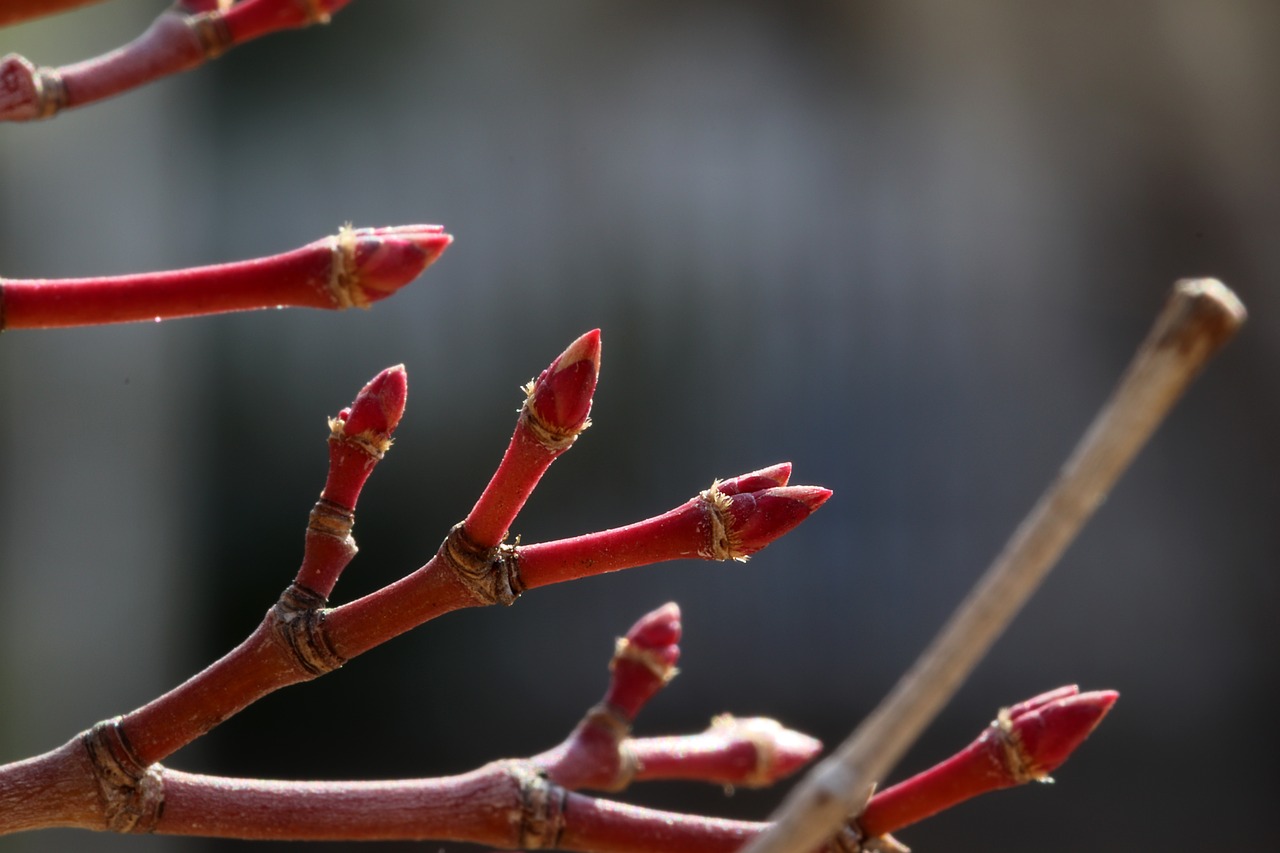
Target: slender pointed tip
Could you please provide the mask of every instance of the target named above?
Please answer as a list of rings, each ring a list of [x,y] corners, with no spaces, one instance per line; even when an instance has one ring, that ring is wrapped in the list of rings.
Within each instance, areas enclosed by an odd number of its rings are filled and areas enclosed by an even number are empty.
[[[785,488],[796,490],[792,496],[806,505],[810,512],[817,511],[833,494],[832,490],[821,487],[806,486]]]
[[[793,465],[789,462],[783,462],[718,482],[718,490],[727,495],[732,495],[786,485],[789,481]]]
[[[580,336],[553,362],[549,369],[549,374],[554,375],[583,361],[590,361],[597,377],[599,372],[601,348],[601,330],[597,328]]]
[[[1024,701],[1008,707],[1005,713],[1010,719],[1015,720],[1025,714],[1033,712],[1053,702],[1079,694],[1079,685],[1067,685],[1043,693]]]

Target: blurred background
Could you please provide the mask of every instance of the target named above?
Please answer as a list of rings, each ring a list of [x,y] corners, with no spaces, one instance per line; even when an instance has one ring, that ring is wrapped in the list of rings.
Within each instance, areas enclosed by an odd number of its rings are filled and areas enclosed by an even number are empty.
[[[1280,6],[1265,0],[1137,2],[661,2],[366,0],[321,27],[261,39],[193,72],[41,124],[0,126],[0,273],[9,277],[84,276],[199,265],[281,252],[354,224],[444,223],[457,242],[419,282],[368,312],[281,311],[87,330],[9,332],[0,339],[0,762],[24,758],[150,699],[229,649],[254,627],[296,570],[307,513],[324,480],[326,421],[382,366],[405,362],[412,392],[396,446],[364,492],[356,533],[362,551],[335,591],[340,604],[416,569],[471,506],[504,449],[525,382],[584,330],[603,328],[604,358],[592,429],[546,478],[513,529],[529,543],[627,523],[671,508],[720,478],[789,458],[798,482],[830,486],[836,495],[811,521],[746,564],[673,563],[531,592],[513,608],[457,612],[400,638],[323,679],[273,694],[165,763],[185,770],[291,778],[377,778],[447,774],[551,747],[602,694],[613,640],[644,612],[674,599],[685,612],[682,675],[638,719],[638,735],[701,730],[713,714],[770,715],[836,745],[911,663],[1041,492],[1113,386],[1175,278],[1214,274],[1238,290],[1253,318],[1180,405],[1042,590],[896,773],[915,772],[966,744],[1001,706],[1069,682],[1123,693],[1115,712],[1049,788],[1034,785],[966,805],[899,834],[916,851],[1123,851],[1209,844],[1238,851],[1275,851],[1278,657],[1280,293]],[[0,49],[55,66],[107,51],[141,33],[163,2],[115,2],[0,32]],[[285,850],[289,845],[48,832],[0,839],[0,852]],[[783,793],[658,784],[626,792],[627,801],[762,820]],[[472,849],[403,843],[378,850]]]

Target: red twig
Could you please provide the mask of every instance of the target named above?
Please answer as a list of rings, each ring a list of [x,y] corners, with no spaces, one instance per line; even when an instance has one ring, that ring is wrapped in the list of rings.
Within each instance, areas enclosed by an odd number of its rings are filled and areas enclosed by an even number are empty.
[[[345,6],[351,0],[247,0],[231,5],[199,0],[188,0],[163,11],[143,34],[125,46],[93,59],[57,68],[38,67],[16,53],[0,58],[0,121],[27,121],[51,117],[64,109],[81,106],[111,97],[170,75],[190,70],[242,43],[273,32],[328,22],[330,15]],[[26,0],[20,0],[19,9],[0,15],[0,24],[30,17],[35,13]],[[63,9],[78,4],[77,0],[56,0],[55,5]]]
[[[874,796],[858,822],[868,836],[886,835],[980,794],[1033,781],[1045,781],[1094,730],[1119,696],[1113,691],[1080,692],[1074,685],[1051,691],[1000,711],[995,721],[970,745],[949,759]]]
[[[491,480],[462,524],[465,536],[474,550],[485,551],[494,548],[506,538],[510,525],[551,463],[573,444],[579,434],[590,425],[589,413],[600,370],[601,342],[600,333],[598,328],[579,337],[534,380],[525,387],[526,397],[516,427],[503,458]]]
[[[521,578],[527,589],[674,559],[743,560],[798,525],[830,497],[831,490],[814,486],[765,486],[764,472],[789,471],[789,463],[713,485],[675,510],[627,526],[551,542],[516,546]]]
[[[357,548],[351,534],[356,503],[365,481],[391,444],[391,435],[403,414],[407,395],[407,376],[402,364],[381,372],[361,390],[350,408],[342,410],[336,418],[330,419],[329,472],[321,497],[313,509],[307,531],[303,561],[294,585],[322,599],[327,599],[341,572],[355,555]]]
[[[0,279],[0,328],[49,328],[153,320],[286,306],[339,310],[351,307],[365,307],[389,296],[421,274],[453,240],[440,226],[419,225],[379,228],[343,229],[339,234],[278,255],[246,261],[181,270],[110,277],[49,280]]]

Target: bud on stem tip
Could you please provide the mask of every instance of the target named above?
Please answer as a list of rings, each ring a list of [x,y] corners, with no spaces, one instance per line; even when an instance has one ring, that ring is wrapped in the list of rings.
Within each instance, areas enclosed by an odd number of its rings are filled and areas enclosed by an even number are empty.
[[[403,415],[407,397],[407,375],[404,365],[400,364],[383,370],[365,385],[357,395],[351,407],[339,415],[343,436],[375,435],[386,438],[394,431]]]
[[[601,340],[599,328],[580,336],[559,356],[528,387],[527,409],[540,427],[556,435],[572,436],[589,426],[589,413],[600,370]]]
[[[1085,740],[1119,698],[1115,691],[1095,691],[1081,694],[1075,685],[1054,690],[1001,710],[996,719],[970,746],[938,765],[873,796],[859,821],[866,835],[874,837],[890,833],[980,794],[1033,781],[1044,781]]]

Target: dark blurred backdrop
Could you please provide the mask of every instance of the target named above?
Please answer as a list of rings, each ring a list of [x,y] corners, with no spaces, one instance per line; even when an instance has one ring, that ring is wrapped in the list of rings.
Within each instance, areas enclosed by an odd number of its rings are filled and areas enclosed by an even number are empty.
[[[1278,667],[1277,375],[1280,358],[1280,6],[1268,0],[1137,2],[540,2],[363,0],[323,27],[259,40],[198,71],[42,124],[0,127],[0,272],[13,278],[107,274],[212,263],[289,250],[339,226],[443,222],[458,241],[422,280],[367,313],[273,312],[91,330],[9,333],[0,338],[0,761],[52,748],[91,723],[142,704],[241,640],[292,576],[325,464],[325,421],[380,367],[406,362],[412,394],[396,447],[366,489],[356,533],[362,549],[334,596],[347,601],[419,566],[479,494],[509,437],[522,384],[582,331],[601,326],[606,347],[592,430],[553,468],[514,528],[527,543],[620,524],[668,509],[720,477],[790,458],[798,481],[833,487],[836,497],[809,523],[745,565],[680,562],[533,592],[511,609],[458,612],[386,645],[320,681],[273,694],[167,764],[243,776],[367,778],[445,774],[553,745],[602,692],[613,637],[667,599],[685,609],[684,673],[638,720],[639,734],[700,730],[714,713],[769,714],[835,745],[876,702],[921,649],[1041,491],[1113,385],[1175,278],[1215,274],[1236,288],[1254,316],[1157,436],[1050,580],[898,772],[915,771],[968,742],[1000,706],[1066,682],[1121,690],[1118,709],[1050,788],[1026,788],[971,804],[901,834],[918,851],[1277,849],[1274,699]],[[0,32],[0,49],[56,65],[105,51],[137,35],[164,3],[118,2]],[[52,832],[0,840],[3,852],[297,850],[301,847]],[[633,789],[628,800],[763,819],[781,794],[678,786]],[[378,850],[461,850],[461,845],[386,844]]]

